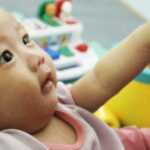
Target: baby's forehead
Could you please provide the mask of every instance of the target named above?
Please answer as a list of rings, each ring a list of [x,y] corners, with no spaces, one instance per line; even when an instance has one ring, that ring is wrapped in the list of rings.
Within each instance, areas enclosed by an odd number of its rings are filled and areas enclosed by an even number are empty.
[[[8,27],[16,24],[17,22],[13,16],[5,10],[1,8],[0,9],[0,28],[4,28],[2,27],[8,28]]]
[[[17,21],[16,20],[11,14],[4,10],[0,8],[0,39],[1,41],[6,38],[9,37],[9,36],[15,34],[13,33],[16,33],[11,31],[16,31],[18,32],[21,28],[22,30],[22,28],[21,24]]]

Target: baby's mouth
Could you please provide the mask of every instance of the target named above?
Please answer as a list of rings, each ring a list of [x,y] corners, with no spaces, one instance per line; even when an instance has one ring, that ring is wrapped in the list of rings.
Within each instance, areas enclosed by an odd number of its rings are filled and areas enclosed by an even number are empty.
[[[45,78],[42,84],[41,85],[41,91],[43,95],[47,94],[48,93],[52,90],[52,84],[51,75],[52,74],[48,73]]]

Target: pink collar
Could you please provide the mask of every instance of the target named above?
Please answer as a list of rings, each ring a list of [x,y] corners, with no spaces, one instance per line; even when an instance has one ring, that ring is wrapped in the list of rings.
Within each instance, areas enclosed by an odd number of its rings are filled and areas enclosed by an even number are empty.
[[[57,145],[55,144],[51,144],[45,143],[46,146],[51,150],[76,150],[80,149],[81,145],[82,146],[84,139],[84,130],[80,123],[79,122],[79,121],[72,117],[72,116],[61,110],[56,110],[55,113],[55,115],[63,120],[64,120],[73,127],[75,131],[77,136],[77,140],[75,144],[71,144],[67,145],[61,144]]]

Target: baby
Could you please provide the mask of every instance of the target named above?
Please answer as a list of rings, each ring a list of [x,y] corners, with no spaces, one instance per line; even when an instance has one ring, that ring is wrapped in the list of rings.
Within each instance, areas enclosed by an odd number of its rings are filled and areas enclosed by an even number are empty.
[[[89,112],[93,112],[98,108],[143,70],[143,69],[150,61],[150,22],[136,29],[133,33],[101,59],[96,64],[92,71],[70,86],[59,83],[57,85],[56,71],[51,59],[37,44],[30,40],[26,31],[9,13],[2,9],[0,9],[0,131],[0,149],[7,150],[91,150],[122,150],[128,147],[128,150],[135,149],[146,150],[147,143],[141,139],[142,136],[144,140],[144,132],[140,131],[136,128],[131,129],[121,129],[117,131],[112,129],[96,118]],[[132,137],[138,137],[130,141],[130,136],[124,136],[125,130],[130,130]],[[122,143],[121,141],[122,137],[126,137]],[[128,145],[126,146],[125,140],[129,141]],[[139,144],[138,148],[135,146]]]

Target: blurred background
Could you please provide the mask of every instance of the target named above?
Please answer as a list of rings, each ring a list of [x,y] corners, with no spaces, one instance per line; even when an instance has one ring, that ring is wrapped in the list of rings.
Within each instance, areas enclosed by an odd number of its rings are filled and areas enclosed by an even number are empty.
[[[98,42],[102,45],[107,48],[111,48],[112,46],[116,44],[125,37],[134,29],[145,21],[146,20],[133,10],[122,2],[118,0],[72,0],[73,4],[73,16],[78,19],[84,24],[84,28],[83,37],[85,40]],[[38,6],[41,0],[24,0],[26,1],[16,0],[11,1],[9,0],[0,0],[0,5],[10,11],[16,11],[20,13],[21,13],[27,17],[30,17],[35,16]],[[143,3],[145,1],[143,0],[142,0]]]

